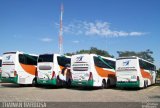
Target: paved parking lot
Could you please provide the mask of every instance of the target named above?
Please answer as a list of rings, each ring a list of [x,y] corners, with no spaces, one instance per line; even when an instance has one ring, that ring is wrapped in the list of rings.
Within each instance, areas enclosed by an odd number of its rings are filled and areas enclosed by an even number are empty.
[[[19,87],[18,85],[7,83],[0,83],[0,100],[1,102],[16,101],[21,102],[30,101],[41,102],[39,101],[52,102],[149,102],[160,102],[160,85],[156,84],[158,85],[151,86],[145,89],[136,90],[128,89],[119,89],[115,88],[105,89],[94,88],[96,89],[80,88],[66,88],[46,87]]]

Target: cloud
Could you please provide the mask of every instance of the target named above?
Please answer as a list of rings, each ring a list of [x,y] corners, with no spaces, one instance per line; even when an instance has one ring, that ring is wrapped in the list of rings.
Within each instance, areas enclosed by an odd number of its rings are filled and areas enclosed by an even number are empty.
[[[84,21],[74,20],[76,21],[72,21],[71,23],[65,25],[64,23],[63,29],[64,33],[67,33],[75,35],[79,35],[94,36],[112,37],[120,37],[135,36],[140,36],[148,34],[144,32],[134,31],[129,32],[120,30],[119,31],[115,30],[112,30],[110,27],[110,23],[106,22],[98,21],[90,22]]]
[[[145,35],[147,33],[137,32],[131,32],[130,35],[133,36],[138,36]]]
[[[78,44],[80,42],[77,40],[72,41],[73,43]]]
[[[39,39],[43,42],[51,42],[52,40],[53,39],[47,37],[45,38]]]

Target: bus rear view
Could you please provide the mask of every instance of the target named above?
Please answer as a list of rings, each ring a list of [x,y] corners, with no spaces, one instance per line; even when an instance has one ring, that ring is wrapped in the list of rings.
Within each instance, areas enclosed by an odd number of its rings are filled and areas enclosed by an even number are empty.
[[[17,58],[19,57],[16,55],[16,52],[6,52],[8,53],[4,53],[3,55],[3,59],[2,66],[3,64],[2,68],[3,72],[2,70],[2,81],[7,82],[17,83],[18,78],[17,77],[15,67],[15,63],[17,62],[16,59]]]
[[[149,86],[150,85],[155,84],[156,76],[156,66],[152,63],[148,61],[138,57],[121,57],[123,58],[118,58],[116,62],[116,69],[117,83],[117,87],[132,87],[145,88]]]
[[[138,68],[139,66],[138,59],[135,57],[129,57],[127,58],[118,58],[116,62],[116,70],[117,84],[116,83],[117,87],[139,87],[139,73],[140,69]]]
[[[2,67],[2,82],[8,82],[15,83],[20,85],[29,84],[36,85],[36,77],[37,61],[37,55],[33,54],[28,54],[21,52],[18,51],[14,52],[7,52],[3,54]]]
[[[115,59],[109,57],[105,57],[94,54],[76,54],[78,55],[73,55],[71,59],[71,63],[72,81],[72,85],[77,86],[84,86],[97,87],[108,88],[115,85],[116,84],[115,69]]]
[[[42,54],[39,56],[37,70],[38,70],[38,74],[37,78],[38,78],[37,80],[39,84],[46,85],[54,85],[59,86],[63,85],[59,76],[62,71],[67,64],[71,65],[70,64],[70,57],[64,56],[57,54]],[[70,79],[69,80],[70,82]]]
[[[75,86],[93,86],[93,75],[92,75],[93,73],[91,71],[91,62],[90,62],[93,57],[88,54],[78,54],[80,55],[76,55],[72,56],[71,61],[71,65],[72,79],[73,79],[72,81],[72,85]]]
[[[55,72],[53,68],[55,67],[53,60],[54,62],[54,56],[56,55],[52,54],[43,54],[39,56],[38,60],[37,71],[38,69],[38,74],[37,78],[38,76],[37,82],[40,84],[49,84],[49,85],[51,84],[56,85],[56,83]]]

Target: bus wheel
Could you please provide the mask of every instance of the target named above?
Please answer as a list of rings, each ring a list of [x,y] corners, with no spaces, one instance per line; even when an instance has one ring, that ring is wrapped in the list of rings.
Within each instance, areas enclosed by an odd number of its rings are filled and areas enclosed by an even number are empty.
[[[103,89],[107,88],[107,84],[105,79],[102,80],[102,84],[101,88]]]
[[[144,81],[144,88],[147,88],[148,84],[147,85],[147,81]]]
[[[19,84],[20,87],[24,87],[26,85],[23,84]]]
[[[67,87],[71,87],[71,79],[68,79],[67,83]]]
[[[37,85],[37,83],[35,77],[32,82],[32,87],[38,86]]]
[[[110,86],[110,80],[108,78],[106,88],[109,88]]]
[[[60,76],[57,76],[56,85],[58,87],[62,86],[62,82],[59,77]]]

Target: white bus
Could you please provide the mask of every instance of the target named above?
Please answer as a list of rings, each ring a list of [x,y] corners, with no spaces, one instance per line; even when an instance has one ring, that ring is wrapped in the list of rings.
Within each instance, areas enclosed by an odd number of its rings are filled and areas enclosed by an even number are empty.
[[[38,72],[37,80],[38,84],[47,85],[55,85],[57,86],[62,85],[62,81],[60,80],[59,76],[63,69],[64,67],[65,69],[65,65],[69,64],[69,66],[71,61],[70,57],[62,55],[56,54],[42,54],[40,55],[39,55],[37,68]],[[67,79],[66,83],[67,81],[67,83],[70,82],[71,79]]]
[[[107,88],[111,86],[112,85],[116,85],[115,68],[115,62],[116,60],[112,58],[100,56],[95,54],[76,54],[78,55],[73,55],[71,58],[71,65],[72,81],[72,85],[75,86],[83,86],[98,87]]]
[[[116,71],[117,83],[117,87],[133,87],[144,88],[155,83],[156,79],[156,68],[154,64],[150,62],[145,60],[138,57],[119,57],[121,58],[117,58],[116,65]]]
[[[0,57],[0,80],[1,82],[1,77],[2,69],[1,71],[2,63],[2,57]]]
[[[2,82],[7,82],[16,83],[21,85],[26,84],[34,84],[36,83],[36,79],[35,74],[36,76],[37,60],[38,56],[37,55],[27,54],[26,54],[22,52],[17,51],[15,52],[7,52],[3,54],[2,61]]]

